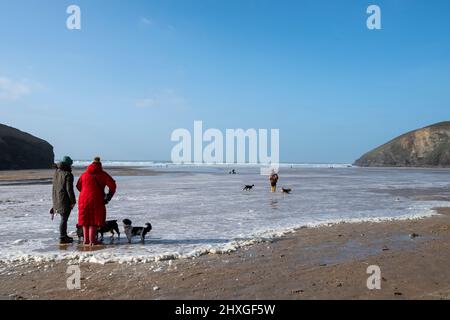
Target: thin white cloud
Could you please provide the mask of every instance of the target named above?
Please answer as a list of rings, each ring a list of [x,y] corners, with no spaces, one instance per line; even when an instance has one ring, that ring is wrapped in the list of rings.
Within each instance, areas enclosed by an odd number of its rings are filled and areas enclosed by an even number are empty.
[[[31,86],[28,81],[24,80],[17,81],[7,77],[0,76],[0,100],[9,101],[17,101],[30,94],[32,90]]]
[[[164,89],[162,90],[155,91],[146,98],[138,99],[135,104],[138,108],[157,108],[161,107],[168,108],[181,108],[185,106],[185,99],[176,94],[176,92],[172,89]]]
[[[140,24],[145,25],[151,25],[153,24],[153,20],[150,19],[145,17],[141,17],[140,20]]]

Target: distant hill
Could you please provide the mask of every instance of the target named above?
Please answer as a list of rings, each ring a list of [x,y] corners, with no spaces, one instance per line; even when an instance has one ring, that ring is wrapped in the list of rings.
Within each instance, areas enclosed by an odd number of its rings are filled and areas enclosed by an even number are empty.
[[[385,144],[369,152],[356,161],[354,165],[365,167],[380,167],[384,166],[391,167],[450,167],[450,121],[436,124],[404,134]]]
[[[0,124],[0,170],[40,169],[51,168],[54,160],[53,146],[43,140],[29,134],[8,126]]]

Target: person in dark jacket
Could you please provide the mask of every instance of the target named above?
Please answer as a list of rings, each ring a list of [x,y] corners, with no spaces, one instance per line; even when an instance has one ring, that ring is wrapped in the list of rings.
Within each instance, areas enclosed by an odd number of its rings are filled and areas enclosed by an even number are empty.
[[[67,224],[70,214],[76,203],[76,199],[73,186],[74,182],[74,178],[72,172],[72,167],[73,161],[69,156],[65,156],[61,162],[57,164],[56,172],[54,173],[52,194],[53,206],[50,213],[55,214],[59,214],[61,217],[60,228],[60,243],[65,244],[72,243],[74,239],[67,235]]]

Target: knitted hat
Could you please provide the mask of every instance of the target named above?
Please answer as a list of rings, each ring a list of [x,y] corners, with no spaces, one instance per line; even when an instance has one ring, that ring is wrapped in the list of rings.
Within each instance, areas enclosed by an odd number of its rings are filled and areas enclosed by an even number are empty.
[[[64,156],[61,162],[63,164],[68,165],[66,166],[71,166],[73,164],[73,160],[68,156]]]

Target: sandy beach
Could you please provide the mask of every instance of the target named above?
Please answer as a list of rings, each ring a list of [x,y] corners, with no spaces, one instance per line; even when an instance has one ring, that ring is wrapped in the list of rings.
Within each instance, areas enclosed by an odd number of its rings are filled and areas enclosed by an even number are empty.
[[[438,215],[427,219],[376,223],[340,224],[328,227],[305,228],[270,243],[264,243],[241,249],[234,253],[202,256],[196,259],[167,261],[132,265],[112,263],[104,265],[81,264],[81,290],[68,290],[66,284],[68,263],[27,264],[11,267],[2,266],[0,299],[220,299],[450,299],[450,208],[437,208]],[[369,265],[380,266],[382,278],[381,290],[368,290],[366,283],[368,276],[366,272]]]

